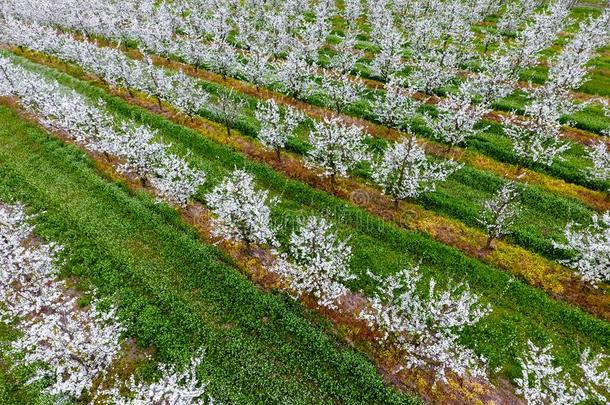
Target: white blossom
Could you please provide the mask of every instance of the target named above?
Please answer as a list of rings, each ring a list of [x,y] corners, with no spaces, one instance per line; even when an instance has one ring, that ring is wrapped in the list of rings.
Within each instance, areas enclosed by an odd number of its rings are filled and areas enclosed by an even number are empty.
[[[516,379],[517,389],[517,393],[523,396],[529,405],[544,405],[548,403],[563,405],[572,405],[583,401],[586,397],[584,391],[573,383],[563,372],[562,368],[553,365],[553,357],[551,353],[552,345],[540,348],[528,340],[528,352],[520,360],[522,371],[522,376]]]
[[[555,365],[555,360],[551,352],[553,347],[552,345],[540,347],[528,340],[528,350],[525,355],[520,358],[522,373],[521,377],[515,380],[518,388],[516,392],[524,397],[528,405],[562,404],[569,405],[580,403],[588,399],[596,399],[604,403],[608,402],[610,379],[608,375],[608,356],[601,353],[592,356],[590,348],[586,348],[581,354],[579,366],[582,377],[576,379],[559,366]]]
[[[31,383],[48,377],[54,382],[44,391],[51,395],[67,395],[77,398],[92,386],[94,379],[104,375],[120,349],[120,338],[123,328],[116,320],[114,310],[103,312],[98,311],[95,302],[88,311],[76,309],[76,299],[64,297],[62,301],[39,317],[23,321],[20,326],[24,334],[10,345],[17,354],[17,364],[43,364],[27,382]]]
[[[357,32],[352,29],[348,29],[340,43],[336,46],[334,55],[330,59],[329,65],[333,69],[339,72],[341,75],[349,73],[353,70],[357,62],[364,57],[364,52],[356,48],[357,38],[356,39]]]
[[[284,148],[287,141],[293,134],[298,125],[304,120],[303,114],[293,108],[287,107],[282,111],[272,98],[268,101],[259,103],[255,112],[255,116],[261,125],[261,129],[258,134],[258,138],[265,147],[275,150],[279,160],[281,148]]]
[[[204,358],[204,353],[201,349],[191,360],[190,364],[183,370],[177,369],[174,365],[160,364],[158,367],[162,376],[155,382],[136,381],[135,377],[131,375],[128,386],[121,390],[121,383],[117,383],[113,387],[102,392],[98,396],[116,405],[192,405],[204,403],[213,404],[217,402],[206,394],[206,384],[199,381],[197,377],[197,370]],[[127,390],[127,395],[120,393]]]
[[[290,286],[296,295],[309,294],[316,298],[319,305],[330,308],[336,308],[336,301],[349,292],[344,283],[355,278],[350,272],[349,266],[352,256],[351,249],[346,240],[341,241],[333,230],[332,225],[322,218],[312,217],[308,218],[298,231],[292,233],[289,247],[291,260],[285,257],[277,260],[271,270],[287,278]]]
[[[490,307],[479,304],[479,297],[471,293],[467,285],[449,285],[445,291],[436,291],[436,283],[433,279],[429,281],[427,297],[418,291],[418,284],[421,278],[418,268],[407,268],[383,280],[369,272],[369,276],[378,283],[376,295],[372,298],[370,307],[362,311],[359,316],[367,322],[369,326],[379,331],[383,342],[394,344],[405,353],[404,368],[427,368],[434,372],[437,377],[446,382],[446,372],[451,371],[461,376],[468,374],[477,377],[485,375],[485,360],[459,343],[459,333],[467,326],[475,324],[491,311]]]
[[[283,88],[286,93],[291,96],[297,98],[305,98],[313,94],[313,88],[312,77],[315,73],[315,68],[308,63],[302,52],[295,50],[289,54],[284,62],[277,66],[278,71],[276,77],[277,80]]]
[[[404,44],[404,39],[403,34],[392,26],[388,26],[382,31],[382,35],[377,44],[379,46],[380,50],[375,56],[371,63],[371,69],[374,74],[384,79],[397,72],[403,70],[404,65],[402,61],[402,48]]]
[[[204,197],[214,216],[212,234],[234,242],[244,242],[248,245],[252,244],[267,245],[278,245],[275,236],[275,230],[271,224],[271,211],[269,206],[276,203],[276,199],[268,199],[268,191],[259,191],[255,189],[254,178],[243,170],[237,169]]]
[[[514,70],[513,64],[510,56],[500,51],[494,53],[491,57],[483,59],[481,63],[481,70],[468,78],[460,86],[460,90],[471,95],[478,95],[482,104],[489,104],[499,99],[506,97],[514,91],[518,80],[518,76]]]
[[[323,176],[330,176],[333,180],[336,175],[346,176],[349,170],[353,169],[358,163],[369,159],[369,154],[366,146],[364,142],[367,138],[360,127],[343,124],[339,119],[334,118],[315,122],[314,129],[310,134],[309,139],[313,149],[308,152],[307,159],[307,163],[311,166],[317,166],[323,168]]]
[[[373,179],[383,188],[385,193],[394,197],[396,205],[400,199],[415,198],[422,193],[434,191],[436,182],[444,180],[461,167],[451,160],[442,162],[433,162],[426,155],[422,147],[418,145],[414,136],[388,146],[382,160],[374,165],[372,172]]]
[[[362,13],[361,0],[346,0],[344,5],[343,14],[344,19],[348,22],[349,26],[352,27],[356,25],[358,19]]]
[[[437,50],[415,55],[415,59],[413,62],[412,70],[408,78],[411,87],[428,94],[431,94],[433,90],[443,87],[447,84],[455,77],[457,70],[457,62],[454,58],[455,54],[447,54],[441,55]]]
[[[245,65],[242,67],[241,72],[249,82],[254,83],[258,89],[265,86],[269,85],[273,79],[271,61],[271,55],[259,48],[250,49],[249,57]]]
[[[576,270],[582,279],[595,285],[600,282],[610,280],[610,210],[599,217],[596,213],[592,217],[592,224],[588,226],[584,226],[570,222],[566,227],[564,231],[566,242],[562,243],[554,242],[555,247],[573,252],[574,256],[568,260],[562,261],[565,265]]]
[[[333,109],[340,113],[359,100],[365,88],[363,83],[359,77],[350,76],[347,74],[342,74],[340,75],[329,72],[323,76],[321,87],[323,93],[329,101]]]
[[[485,201],[479,220],[487,232],[487,237],[486,248],[489,249],[493,240],[497,239],[510,233],[510,228],[514,223],[516,217],[520,210],[519,197],[520,199],[520,193],[515,182],[508,182],[503,184],[501,188],[495,193],[491,199]]]
[[[594,179],[601,181],[610,181],[610,149],[604,140],[600,140],[587,148],[587,152],[590,159],[592,160],[593,166],[587,170],[588,174]],[[608,189],[608,193],[610,193],[610,189]]]
[[[554,92],[564,92],[577,89],[584,83],[587,74],[589,70],[587,64],[594,56],[594,51],[598,48],[607,44],[610,37],[610,10],[606,8],[600,17],[594,19],[591,17],[580,24],[579,30],[556,57],[550,63],[548,78],[544,86],[547,87],[552,87]]]
[[[610,381],[609,362],[610,356],[600,353],[592,355],[590,348],[586,348],[581,354],[580,363],[580,368],[583,374],[583,381],[589,394],[602,402],[609,401],[607,397],[610,393]]]
[[[205,180],[205,174],[198,169],[192,168],[183,159],[168,151],[171,146],[155,141],[156,132],[149,128],[129,121],[118,122],[106,112],[103,103],[98,102],[98,107],[82,96],[21,67],[13,64],[8,59],[0,58],[0,71],[5,73],[0,76],[0,83],[7,85],[9,95],[17,96],[24,107],[38,117],[45,126],[63,131],[87,149],[91,151],[119,158],[120,162],[116,167],[119,172],[132,174],[141,179],[144,185],[152,185],[158,195],[161,199],[183,205]],[[6,86],[0,84],[0,89]]]
[[[534,15],[531,22],[527,24],[525,28],[517,33],[516,43],[513,54],[514,61],[513,63],[516,68],[525,68],[536,64],[538,60],[538,54],[543,50],[549,47],[566,23],[569,12],[569,4],[570,0],[554,0],[547,8],[544,12]]]
[[[537,8],[543,4],[543,0],[519,0],[515,1],[512,1],[508,3],[504,12],[498,21],[497,26],[498,30],[502,32],[508,33],[517,31],[522,24],[524,22],[532,16]]]
[[[376,95],[370,109],[377,117],[381,123],[392,128],[399,129],[407,125],[410,119],[414,117],[419,103],[413,99],[415,91],[405,86],[405,81],[393,75],[388,82],[384,84],[384,93]]]
[[[507,117],[503,118],[504,132],[511,141],[513,146],[513,150],[518,157],[523,161],[529,161],[549,166],[564,152],[571,148],[569,143],[562,141],[561,136],[561,125],[554,115],[547,116],[548,109],[542,107],[536,110],[540,113],[536,116],[520,118],[513,112]]]
[[[233,89],[226,91],[221,91],[218,96],[217,103],[212,107],[219,119],[225,126],[227,132],[227,136],[231,136],[231,128],[235,126],[239,118],[240,118],[245,107],[245,101],[241,99],[236,98]]]
[[[491,111],[488,105],[472,103],[470,95],[463,92],[459,92],[455,94],[450,94],[439,102],[436,106],[439,114],[434,118],[427,113],[424,117],[427,124],[433,132],[434,136],[438,138],[452,146],[463,144],[466,139],[477,135],[486,130],[486,127],[480,128],[474,128],[485,115]]]
[[[207,50],[207,63],[212,70],[222,75],[225,80],[227,76],[236,74],[240,65],[238,58],[237,50],[227,41],[223,39],[212,42]]]
[[[191,116],[195,115],[209,102],[209,95],[201,87],[197,81],[181,72],[174,73],[155,66],[150,58],[139,61],[130,58],[117,49],[101,47],[92,42],[85,40],[77,40],[67,34],[60,34],[53,28],[41,26],[33,22],[27,22],[16,19],[9,15],[5,17],[6,24],[0,27],[0,34],[4,41],[50,54],[60,59],[77,64],[87,71],[97,75],[114,87],[124,87],[130,90],[138,90],[156,98],[159,104],[164,101]]]
[[[10,351],[16,365],[33,365],[37,366],[28,383],[49,379],[51,383],[43,391],[52,396],[78,398],[93,385],[94,380],[104,375],[120,349],[120,337],[124,330],[116,319],[114,307],[107,311],[100,311],[95,300],[88,309],[79,309],[76,304],[77,297],[70,293],[62,281],[57,280],[58,271],[56,254],[61,249],[51,244],[33,242],[33,226],[28,224],[30,217],[26,216],[23,205],[12,206],[0,205],[0,266],[3,270],[0,276],[0,295],[3,299],[2,317],[5,322],[17,320],[16,327],[22,334],[10,344]]]
[[[331,29],[330,19],[333,12],[331,2],[325,1],[320,1],[315,7],[314,13],[315,19],[311,22],[305,22],[300,31],[301,38],[298,43],[298,47],[307,62],[313,64],[317,64],[319,50],[323,47],[330,33]]]

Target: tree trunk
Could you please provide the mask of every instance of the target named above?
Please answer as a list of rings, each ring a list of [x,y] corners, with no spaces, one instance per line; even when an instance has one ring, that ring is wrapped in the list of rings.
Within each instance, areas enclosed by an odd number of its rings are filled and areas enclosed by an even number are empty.
[[[487,251],[491,250],[491,246],[494,239],[492,235],[489,235],[486,242],[485,250],[487,250]]]
[[[518,175],[522,174],[524,167],[522,163],[521,162],[517,164],[516,169],[516,175]]]
[[[281,163],[282,161],[281,152],[280,148],[276,148],[276,155],[277,161]]]

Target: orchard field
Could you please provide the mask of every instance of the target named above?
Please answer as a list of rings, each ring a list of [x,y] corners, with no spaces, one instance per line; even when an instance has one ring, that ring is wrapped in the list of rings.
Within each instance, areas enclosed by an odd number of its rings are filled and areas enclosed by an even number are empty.
[[[610,2],[599,0],[0,0],[0,319],[0,404],[610,404]]]

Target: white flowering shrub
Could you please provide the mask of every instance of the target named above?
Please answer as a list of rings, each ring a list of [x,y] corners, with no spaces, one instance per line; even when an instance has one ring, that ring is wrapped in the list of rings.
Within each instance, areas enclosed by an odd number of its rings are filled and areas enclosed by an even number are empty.
[[[11,322],[13,318],[27,318],[41,313],[45,308],[54,307],[61,297],[61,292],[59,288],[47,287],[63,283],[57,280],[56,255],[62,248],[51,244],[41,244],[37,246],[23,246],[32,237],[34,227],[27,222],[28,218],[22,205],[18,204],[12,206],[0,205],[0,262],[2,266],[2,272],[0,272],[0,299],[4,312],[2,317],[4,321]]]
[[[484,105],[488,105],[497,100],[505,97],[512,93],[517,85],[518,77],[517,73],[514,68],[513,61],[510,56],[505,53],[503,49],[498,50],[500,51],[495,52],[488,58],[483,59],[481,63],[481,70],[466,79],[460,86],[460,91],[480,98],[480,102]]]
[[[552,92],[560,95],[568,101],[570,100],[569,90],[576,90],[583,84],[590,69],[588,65],[589,61],[594,57],[596,49],[606,45],[610,37],[610,11],[606,8],[600,16],[595,19],[591,17],[579,25],[579,30],[556,57],[550,63],[548,78],[543,87],[549,89],[545,92]]]
[[[284,276],[297,297],[306,294],[311,294],[317,301],[319,305],[329,308],[336,308],[336,301],[342,296],[346,295],[349,291],[344,284],[347,281],[356,278],[350,272],[349,264],[352,257],[351,249],[346,240],[340,240],[334,231],[332,225],[322,218],[311,216],[297,231],[292,233],[289,247],[290,259],[285,257],[277,260],[272,267],[272,271]]]
[[[76,309],[76,299],[64,297],[54,308],[46,308],[44,315],[21,322],[20,327],[24,334],[10,345],[16,353],[17,363],[30,365],[41,364],[28,383],[49,378],[53,381],[52,385],[46,388],[45,392],[51,395],[68,396],[77,398],[92,386],[95,379],[104,376],[120,349],[120,339],[123,329],[115,318],[114,310],[103,312],[97,310],[95,302],[88,311]]]
[[[373,73],[381,78],[386,79],[391,75],[404,69],[404,65],[402,58],[402,53],[404,42],[404,38],[402,33],[391,25],[384,27],[385,29],[378,32],[383,33],[378,40],[377,46],[381,49],[375,56],[371,63],[370,67]]]
[[[161,373],[160,377],[157,381],[149,383],[142,381],[137,381],[133,375],[130,377],[129,384],[125,387],[119,382],[98,394],[98,398],[103,398],[103,401],[118,405],[192,405],[205,403],[209,405],[218,403],[206,393],[207,385],[199,381],[197,375],[197,369],[203,363],[204,353],[201,349],[191,360],[190,364],[181,371],[175,365],[160,364],[158,367]]]
[[[343,13],[343,17],[349,22],[350,26],[354,26],[359,18],[362,14],[361,0],[346,0],[344,6]]]
[[[223,38],[214,40],[205,51],[206,52],[205,65],[217,73],[221,74],[225,80],[229,75],[234,75],[240,72],[239,54],[236,48]]]
[[[358,31],[350,27],[345,33],[340,43],[335,48],[335,54],[331,56],[329,63],[330,67],[336,71],[341,75],[344,75],[353,71],[356,65],[364,56],[364,52],[356,48]]]
[[[533,65],[537,63],[539,57],[539,53],[550,46],[567,22],[567,17],[569,13],[570,0],[555,0],[549,4],[546,10],[541,13],[534,14],[532,20],[523,29],[517,33],[515,44],[512,50],[513,65],[517,68],[525,68]]]
[[[427,94],[432,94],[434,90],[442,87],[449,83],[456,75],[457,69],[457,62],[453,54],[442,55],[439,51],[430,51],[425,53],[415,55],[414,66],[408,77],[411,88],[421,91]]]
[[[610,181],[610,148],[607,143],[601,140],[587,148],[587,153],[593,164],[591,168],[586,173],[593,179],[606,182]],[[610,194],[610,188],[606,191]]]
[[[514,152],[521,162],[531,162],[549,166],[557,159],[561,159],[561,154],[570,149],[571,145],[561,139],[561,124],[554,117],[550,117],[543,115],[532,117],[526,117],[525,121],[516,116],[516,114],[512,113],[507,117],[503,117],[504,130],[505,134],[511,141]]]
[[[467,285],[449,285],[445,291],[437,291],[435,281],[430,279],[427,296],[418,291],[418,284],[421,278],[418,268],[407,268],[383,280],[371,273],[368,275],[378,283],[377,293],[371,300],[371,305],[360,313],[360,318],[366,321],[370,327],[380,332],[382,342],[395,345],[405,353],[404,368],[427,368],[440,379],[446,382],[446,372],[450,371],[461,376],[468,375],[481,377],[485,376],[485,360],[459,343],[459,333],[467,326],[475,324],[491,311],[490,307],[479,303],[479,297],[471,293]]]
[[[475,128],[476,124],[491,110],[487,105],[472,103],[470,94],[462,92],[455,94],[450,94],[437,104],[438,114],[435,118],[427,114],[424,117],[426,122],[432,131],[435,137],[452,146],[463,144],[466,139],[479,134],[486,130],[486,127],[479,128]]]
[[[227,132],[227,136],[231,136],[231,128],[235,127],[239,118],[242,116],[243,110],[245,107],[245,101],[241,99],[236,98],[233,89],[229,91],[222,91],[218,96],[218,101],[214,107],[214,112],[225,126]]]
[[[610,280],[610,211],[609,211],[600,216],[595,213],[592,218],[592,224],[588,226],[584,226],[570,222],[566,227],[564,231],[566,242],[562,243],[554,242],[554,246],[561,249],[566,249],[574,254],[573,258],[561,262],[571,268],[577,271],[584,281],[590,282],[595,285],[600,282]]]
[[[52,55],[62,60],[79,65],[86,71],[99,76],[112,86],[119,87],[141,91],[157,99],[160,106],[163,100],[190,116],[196,115],[203,107],[209,103],[209,95],[201,87],[197,81],[181,72],[173,73],[161,68],[154,66],[150,58],[146,58],[142,61],[131,59],[117,49],[101,47],[91,41],[74,39],[71,35],[58,33],[54,28],[40,25],[34,22],[20,20],[8,15],[4,17],[6,24],[0,25],[0,37],[4,41]]]
[[[552,404],[571,405],[580,403],[588,399],[596,399],[606,404],[610,395],[610,378],[608,374],[608,356],[601,354],[591,356],[589,347],[582,352],[579,366],[583,377],[576,381],[560,367],[554,364],[555,360],[551,352],[553,346],[538,347],[528,340],[528,351],[519,359],[523,375],[515,380],[517,387],[517,393],[524,397],[528,405],[541,405]]]
[[[373,166],[372,175],[374,181],[382,187],[385,193],[393,197],[397,205],[399,200],[416,198],[422,193],[434,191],[436,182],[445,180],[453,173],[462,167],[451,160],[447,161],[435,162],[427,157],[422,147],[417,144],[417,139],[413,136],[389,146],[386,150],[382,159]]]
[[[330,18],[333,13],[334,4],[327,1],[318,2],[314,7],[313,12],[315,18],[310,22],[304,19],[298,33],[299,37],[295,45],[303,55],[306,61],[311,64],[318,64],[319,51],[324,45],[331,31],[331,27]]]
[[[508,33],[517,31],[518,28],[533,15],[537,7],[541,6],[543,2],[542,0],[537,1],[525,0],[516,0],[508,3],[504,12],[497,23],[498,30]]]
[[[520,210],[520,193],[515,182],[507,182],[488,200],[484,203],[482,212],[480,213],[479,221],[486,231],[487,235],[486,249],[490,249],[493,240],[500,238],[510,233],[510,228],[513,224]]]
[[[245,242],[247,246],[251,244],[268,245],[277,245],[274,228],[271,223],[271,212],[270,205],[274,205],[278,200],[268,198],[268,192],[256,190],[253,176],[243,170],[236,169],[209,193],[204,197],[214,216],[212,232],[214,236],[235,242]]]
[[[368,136],[364,134],[360,127],[344,124],[340,119],[324,119],[326,120],[314,122],[314,127],[309,136],[309,140],[312,147],[307,156],[307,163],[313,167],[322,167],[324,176],[329,176],[333,179],[338,175],[345,176],[359,163],[370,159],[365,142]]]
[[[266,102],[262,102],[258,104],[255,114],[256,119],[260,122],[261,128],[258,134],[258,138],[265,147],[275,150],[279,160],[281,157],[280,153],[281,149],[285,147],[287,141],[293,134],[298,125],[304,120],[303,114],[293,108],[287,107],[282,111],[273,99]]]
[[[256,86],[257,90],[272,83],[273,78],[272,61],[272,56],[259,46],[255,46],[250,48],[250,56],[245,65],[242,66],[241,73],[246,79],[248,81]]]
[[[307,62],[305,55],[299,51],[292,51],[287,57],[285,61],[276,67],[277,71],[275,78],[287,94],[293,97],[303,99],[313,95],[313,86],[312,77],[315,73],[315,68]]]
[[[405,80],[394,76],[392,76],[388,82],[384,84],[384,93],[375,95],[374,99],[371,105],[371,110],[381,123],[391,128],[400,129],[408,124],[410,120],[414,117],[419,103],[413,98],[415,91],[407,87]]]
[[[321,91],[328,100],[333,109],[340,113],[344,112],[347,108],[359,100],[365,89],[363,82],[356,76],[349,76],[348,74],[326,73],[323,77],[321,87]]]

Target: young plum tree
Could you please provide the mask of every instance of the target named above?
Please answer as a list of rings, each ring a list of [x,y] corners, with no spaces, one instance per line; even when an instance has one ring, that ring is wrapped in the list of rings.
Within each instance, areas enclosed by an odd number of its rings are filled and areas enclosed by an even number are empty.
[[[309,152],[307,158],[307,163],[311,166],[317,166],[323,169],[322,176],[330,176],[333,188],[335,184],[335,179],[337,175],[346,176],[349,170],[353,169],[360,162],[369,160],[369,155],[365,141],[367,137],[359,127],[344,124],[338,119],[335,118],[314,122],[314,129],[310,134],[309,138],[312,148]]]
[[[591,356],[591,348],[586,348],[581,354],[579,367],[582,378],[574,379],[571,375],[555,364],[555,359],[551,352],[553,345],[539,347],[528,340],[528,351],[520,359],[522,375],[515,380],[517,387],[517,393],[524,397],[528,405],[542,405],[551,404],[570,405],[580,403],[586,400],[595,400],[606,403],[610,394],[610,378],[608,374],[608,356],[601,353]]]
[[[252,244],[266,245],[278,245],[275,236],[275,230],[271,223],[271,212],[270,205],[274,205],[278,200],[268,198],[268,192],[256,190],[253,176],[243,170],[237,169],[204,197],[214,216],[212,234],[217,237],[236,242],[244,242],[249,249]]]
[[[229,91],[221,91],[218,96],[217,103],[214,107],[219,118],[225,126],[227,134],[227,136],[231,137],[231,128],[235,126],[237,121],[240,117],[245,107],[245,101],[236,98],[232,89]]]
[[[467,285],[449,285],[445,291],[436,291],[436,282],[432,278],[429,283],[427,296],[418,291],[418,284],[421,278],[418,268],[406,268],[394,275],[382,279],[369,272],[369,276],[377,282],[377,291],[369,307],[363,310],[358,316],[367,322],[370,327],[381,332],[381,339],[383,343],[395,345],[406,353],[404,368],[426,368],[432,371],[437,377],[446,382],[446,371],[449,370],[461,376],[468,374],[480,377],[485,375],[485,360],[479,357],[471,350],[466,348],[458,342],[460,332],[466,327],[475,324],[490,312],[491,307],[479,304],[480,298],[471,292]]]
[[[456,94],[451,94],[437,103],[438,114],[435,118],[428,114],[424,114],[424,119],[433,132],[435,136],[448,144],[450,148],[464,143],[467,138],[474,136],[486,130],[486,127],[480,128],[476,128],[476,124],[482,119],[484,115],[492,110],[483,104],[476,104],[472,102],[470,94],[459,92]]]
[[[592,223],[589,227],[569,222],[564,231],[566,242],[562,243],[554,242],[554,246],[561,249],[565,249],[574,253],[574,257],[568,260],[561,261],[567,266],[576,270],[583,280],[591,283],[595,285],[600,282],[610,280],[610,210],[600,216],[595,213],[592,217]]]
[[[495,193],[493,197],[485,202],[478,221],[483,225],[487,233],[486,250],[490,250],[493,240],[497,239],[510,233],[510,228],[519,212],[520,208],[519,200],[520,198],[520,193],[515,182],[507,182]]]
[[[384,94],[376,94],[371,106],[372,111],[377,117],[381,123],[391,128],[400,129],[404,127],[414,115],[419,104],[413,97],[415,91],[406,86],[405,80],[392,76],[388,82],[384,84]]]
[[[434,191],[436,182],[444,180],[461,167],[451,160],[442,162],[433,162],[426,155],[422,147],[418,146],[416,137],[412,136],[387,147],[382,160],[374,165],[372,173],[374,181],[382,187],[385,193],[393,197],[396,209],[400,200],[417,198],[421,193]]]
[[[255,115],[261,126],[258,137],[262,144],[266,147],[275,150],[278,161],[281,161],[281,149],[285,146],[286,142],[293,134],[298,125],[302,122],[304,118],[303,114],[293,108],[287,107],[282,111],[272,98],[270,101],[259,103]]]
[[[355,277],[350,273],[349,264],[352,258],[351,247],[347,244],[347,240],[340,240],[334,231],[332,225],[322,218],[311,216],[303,223],[300,229],[292,233],[289,247],[291,259],[284,257],[277,260],[271,270],[287,278],[290,286],[297,297],[307,293],[316,298],[318,305],[330,308],[336,308],[336,301],[349,291],[343,283]]]

